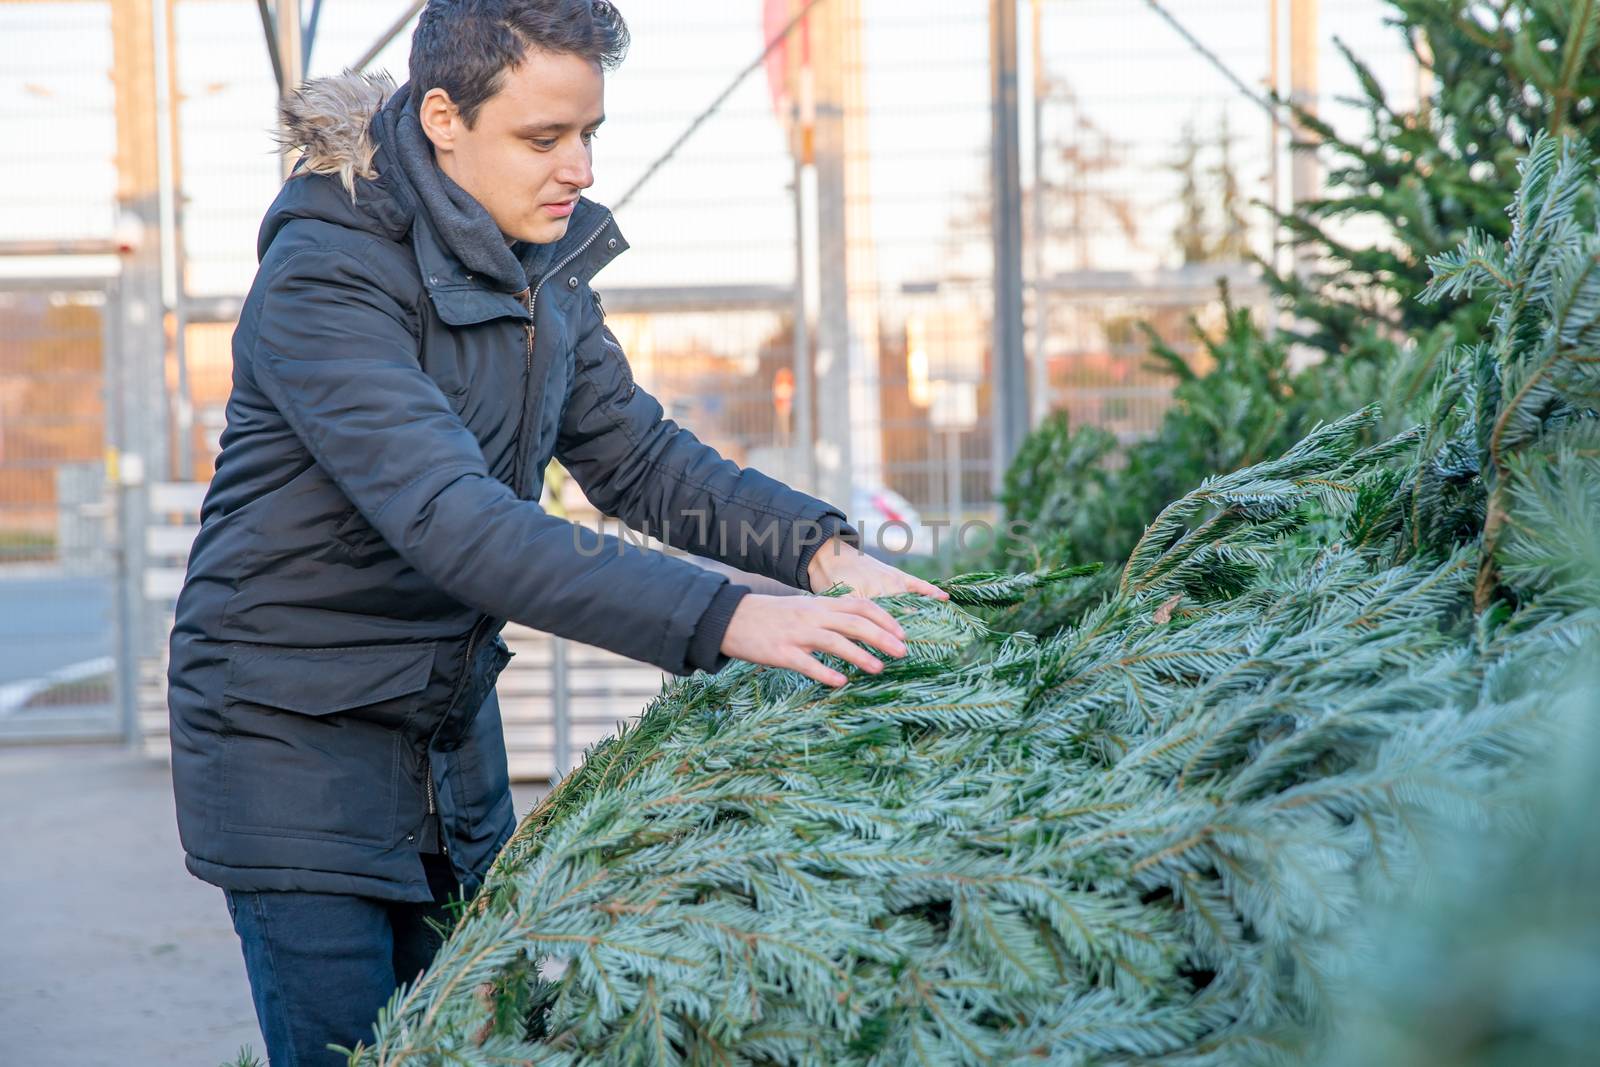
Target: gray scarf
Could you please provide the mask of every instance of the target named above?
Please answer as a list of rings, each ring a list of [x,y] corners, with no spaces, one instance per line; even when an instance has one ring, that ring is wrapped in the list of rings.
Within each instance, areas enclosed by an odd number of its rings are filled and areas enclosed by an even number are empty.
[[[431,143],[421,127],[406,84],[396,91],[386,103],[377,118],[382,139],[389,144],[400,166],[447,248],[465,267],[501,292],[516,293],[528,287],[531,279],[538,279],[554,260],[555,244],[533,244],[519,241],[508,247],[505,236],[481,204],[438,167]]]

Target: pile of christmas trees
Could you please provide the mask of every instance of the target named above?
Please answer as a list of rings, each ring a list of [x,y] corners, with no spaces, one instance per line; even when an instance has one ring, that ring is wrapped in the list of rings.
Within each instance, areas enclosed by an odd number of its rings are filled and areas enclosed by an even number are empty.
[[[1045,638],[1001,629],[1007,606],[1100,579],[1066,571],[954,578],[950,605],[912,597],[884,601],[905,623],[911,655],[831,691],[790,672],[739,665],[669,685],[633,728],[599,747],[527,818],[429,971],[396,994],[352,1064],[577,1064],[1234,1063],[1283,1057],[1313,1041],[1374,890],[1406,882],[1419,826],[1492,818],[1498,789],[1538,751],[1548,696],[1595,630],[1600,570],[1600,232],[1592,160],[1582,142],[1541,140],[1525,159],[1508,242],[1475,237],[1437,263],[1432,297],[1483,302],[1493,327],[1480,343],[1453,351],[1421,426],[1382,438],[1372,409],[1321,426],[1279,457],[1207,481],[1154,516],[1102,602]]]

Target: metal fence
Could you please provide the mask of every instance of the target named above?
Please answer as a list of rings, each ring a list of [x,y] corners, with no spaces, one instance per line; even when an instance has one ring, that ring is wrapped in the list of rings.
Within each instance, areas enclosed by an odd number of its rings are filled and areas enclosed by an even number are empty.
[[[0,740],[117,736],[114,660],[118,563],[115,500],[106,483],[105,457],[110,436],[106,386],[116,341],[103,262],[86,264],[84,256],[17,258],[0,253]],[[13,148],[0,168],[0,252],[79,250],[111,238],[116,177],[108,71],[112,48],[108,4],[41,8],[22,19],[0,8],[0,38],[6,42],[0,87],[9,103],[0,112],[0,136]]]
[[[745,78],[801,0],[625,5],[635,46],[607,86],[608,121],[597,142],[594,199],[613,205],[633,248],[595,281],[640,382],[660,397],[669,414],[736,459],[863,512],[951,520],[992,515],[994,495],[995,154],[991,24],[999,0],[825,0]],[[23,105],[0,116],[0,132],[34,149],[0,164],[0,251],[0,284],[0,591],[13,624],[0,640],[19,677],[0,676],[0,724],[25,705],[37,729],[69,735],[72,716],[38,709],[94,703],[102,733],[117,694],[137,695],[147,745],[164,750],[164,633],[230,389],[232,321],[254,270],[255,229],[280,180],[269,136],[277,93],[258,6],[248,0],[138,0],[160,16],[169,79],[161,216],[164,343],[157,403],[118,374],[140,373],[124,331],[139,324],[138,290],[48,281],[90,263],[103,272],[119,241],[116,107],[104,73],[122,57],[109,2],[0,3],[0,40],[33,43],[0,69],[0,90]],[[1142,321],[1185,354],[1218,317],[1217,279],[1270,322],[1267,300],[1246,258],[1274,255],[1272,227],[1251,202],[1288,203],[1288,138],[1248,95],[1289,85],[1286,10],[1310,0],[1019,0],[1016,153],[1020,165],[1021,239],[1032,421],[1055,409],[1131,440],[1151,433],[1166,407],[1171,383],[1146,367]],[[655,670],[512,626],[513,661],[500,685],[514,772],[537,778],[569,766],[584,746],[636,711],[661,680]],[[1350,116],[1335,100],[1355,87],[1332,43],[1344,37],[1404,102],[1417,80],[1378,0],[1321,4],[1319,106],[1339,124]],[[345,68],[409,5],[402,0],[326,0],[306,69],[312,77]],[[51,677],[41,604],[73,604],[67,585],[31,585],[40,575],[101,590],[64,611],[93,639],[74,670],[113,656],[120,671]],[[160,462],[142,473],[106,467],[130,434],[123,415],[151,432]],[[372,59],[403,81],[408,32]],[[575,521],[598,520],[570,490],[564,501]],[[82,255],[50,258],[42,241]]]
[[[0,739],[26,740],[44,737],[116,737],[119,729],[115,709],[114,643],[118,564],[116,516],[105,473],[107,341],[106,293],[105,289],[47,287],[0,286],[0,620]]]

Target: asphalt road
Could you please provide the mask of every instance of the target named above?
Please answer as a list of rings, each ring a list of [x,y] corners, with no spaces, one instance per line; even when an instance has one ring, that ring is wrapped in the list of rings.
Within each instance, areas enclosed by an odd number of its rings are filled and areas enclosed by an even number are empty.
[[[113,654],[113,587],[110,578],[10,574],[0,567],[0,686],[47,675],[65,667]]]

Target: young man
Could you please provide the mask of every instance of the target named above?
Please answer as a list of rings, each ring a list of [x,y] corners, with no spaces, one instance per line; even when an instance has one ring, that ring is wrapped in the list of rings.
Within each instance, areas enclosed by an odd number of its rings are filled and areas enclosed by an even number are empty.
[[[306,151],[261,225],[258,273],[239,318],[227,425],[171,637],[169,682],[176,814],[190,872],[225,889],[273,1067],[341,1062],[324,1046],[359,1042],[398,982],[411,981],[437,948],[426,923],[449,893],[472,893],[515,824],[494,681],[510,654],[498,634],[508,619],[625,654],[678,674],[719,669],[731,657],[796,670],[831,686],[846,680],[811,654],[829,651],[869,673],[882,666],[857,640],[890,656],[905,654],[901,627],[866,596],[905,591],[944,593],[843,543],[854,535],[839,510],[726,460],[669,420],[633,379],[589,279],[626,245],[608,211],[580,196],[592,182],[591,140],[604,118],[602,73],[621,59],[627,31],[615,7],[600,0],[430,0],[414,33],[407,86],[351,77],[312,82],[284,107],[290,138]],[[813,591],[844,581],[860,595],[843,598],[757,596],[688,561],[630,548],[544,513],[536,501],[550,459],[559,459],[598,508],[672,544]]]

